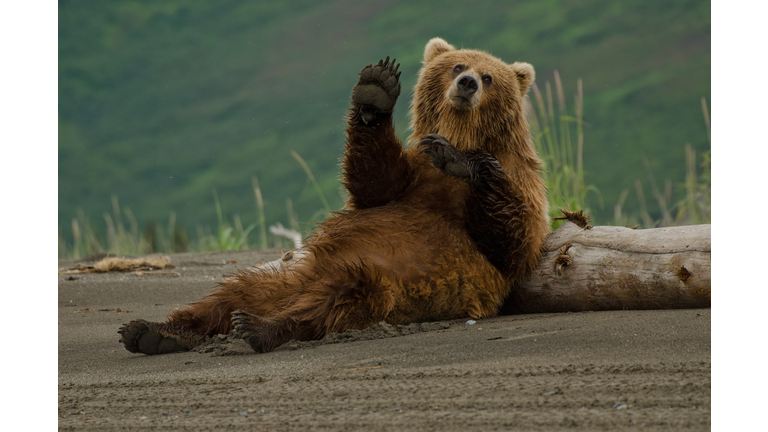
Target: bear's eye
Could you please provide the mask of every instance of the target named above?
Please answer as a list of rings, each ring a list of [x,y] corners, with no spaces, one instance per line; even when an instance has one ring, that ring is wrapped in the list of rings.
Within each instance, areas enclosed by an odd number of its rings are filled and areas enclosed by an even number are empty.
[[[489,85],[492,83],[492,79],[491,75],[483,75],[482,80],[485,85]]]
[[[456,73],[461,73],[464,69],[464,65],[458,64],[460,65],[456,65],[453,70]]]

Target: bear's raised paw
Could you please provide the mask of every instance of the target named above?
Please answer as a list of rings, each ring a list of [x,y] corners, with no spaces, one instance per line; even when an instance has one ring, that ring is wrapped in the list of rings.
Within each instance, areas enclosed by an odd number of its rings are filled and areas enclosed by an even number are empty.
[[[401,72],[398,71],[400,64],[395,65],[395,58],[390,62],[388,56],[385,60],[381,60],[375,65],[368,65],[360,72],[358,82],[353,89],[352,102],[359,108],[363,122],[367,123],[373,119],[376,113],[392,113],[401,89],[399,79]]]

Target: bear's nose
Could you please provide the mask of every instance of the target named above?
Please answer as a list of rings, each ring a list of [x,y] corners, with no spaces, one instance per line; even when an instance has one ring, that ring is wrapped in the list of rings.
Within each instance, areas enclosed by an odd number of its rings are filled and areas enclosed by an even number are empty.
[[[478,83],[476,79],[470,75],[465,75],[458,80],[457,85],[458,88],[462,94],[464,96],[468,98],[478,91]]]

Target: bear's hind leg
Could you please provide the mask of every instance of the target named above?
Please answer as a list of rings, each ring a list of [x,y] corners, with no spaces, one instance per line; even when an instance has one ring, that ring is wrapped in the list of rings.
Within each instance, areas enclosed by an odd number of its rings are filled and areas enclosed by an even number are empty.
[[[280,314],[265,316],[259,316],[243,311],[235,311],[232,315],[232,322],[235,329],[241,332],[241,336],[258,353],[268,352],[291,340],[307,341],[320,339],[332,332],[343,332],[347,330],[362,330],[373,326],[386,318],[395,306],[395,296],[384,279],[369,275],[356,280],[344,282],[316,281],[307,286],[294,300],[293,304]]]
[[[234,282],[223,283],[221,288],[202,300],[192,304],[186,309],[173,311],[164,323],[152,322],[140,319],[131,322],[123,326],[118,332],[121,336],[120,341],[128,351],[135,353],[143,353],[148,355],[169,353],[189,350],[201,344],[211,335],[228,333],[232,330],[231,311],[242,309],[249,309],[249,302],[254,302],[251,295]]]

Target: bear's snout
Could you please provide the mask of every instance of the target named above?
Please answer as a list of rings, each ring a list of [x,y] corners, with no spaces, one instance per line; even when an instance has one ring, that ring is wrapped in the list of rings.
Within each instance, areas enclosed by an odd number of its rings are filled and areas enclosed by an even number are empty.
[[[457,81],[457,86],[462,96],[467,99],[471,99],[472,95],[477,92],[479,87],[476,79],[470,75],[464,75]]]
[[[448,92],[448,96],[455,106],[462,109],[471,109],[475,107],[479,104],[481,97],[482,89],[479,80],[472,71],[468,71],[454,79]]]

